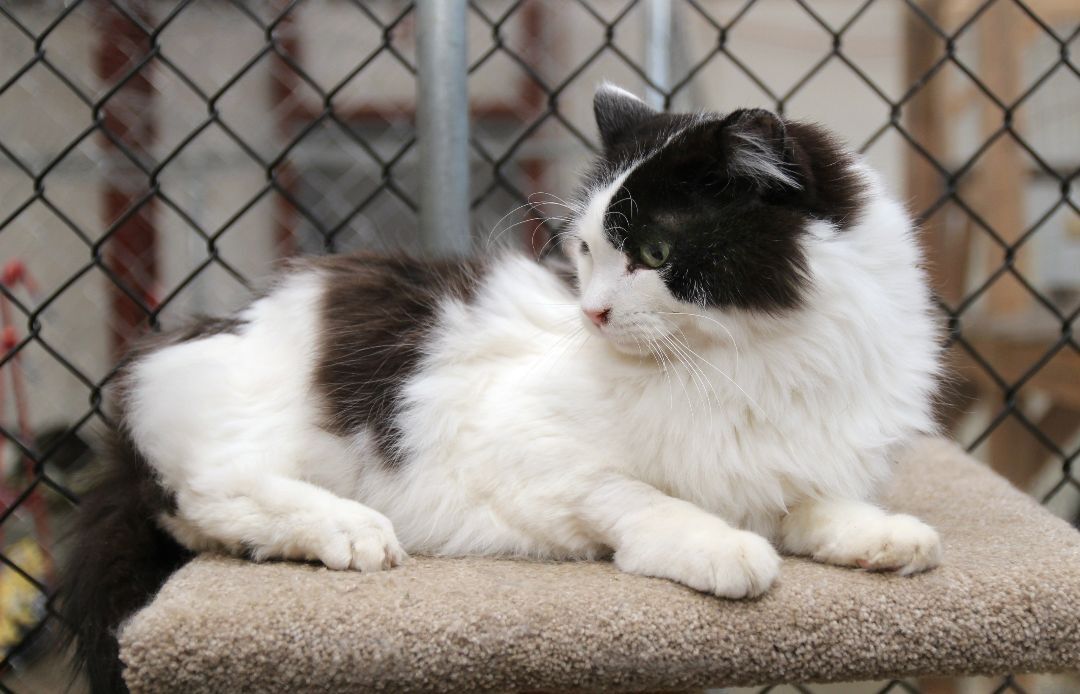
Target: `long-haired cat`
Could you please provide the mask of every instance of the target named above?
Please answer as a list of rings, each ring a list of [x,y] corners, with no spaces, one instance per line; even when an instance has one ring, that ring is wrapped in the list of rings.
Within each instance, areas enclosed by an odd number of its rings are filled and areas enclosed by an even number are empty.
[[[575,281],[523,255],[503,250],[458,263],[363,254],[293,261],[264,296],[230,319],[210,321],[158,339],[133,355],[119,380],[120,425],[111,477],[86,500],[65,600],[96,690],[122,688],[114,631],[193,551],[223,551],[251,557],[318,561],[333,569],[389,570],[412,553],[585,559],[609,555],[626,572],[669,579],[726,598],[754,597],[769,589],[780,571],[779,550],[833,564],[909,574],[936,566],[942,552],[936,531],[911,516],[891,515],[872,503],[898,447],[934,427],[930,413],[940,348],[911,221],[868,166],[820,128],[752,109],[725,114],[659,114],[622,89],[604,85],[593,103],[604,150],[569,207],[571,219],[560,238]]]

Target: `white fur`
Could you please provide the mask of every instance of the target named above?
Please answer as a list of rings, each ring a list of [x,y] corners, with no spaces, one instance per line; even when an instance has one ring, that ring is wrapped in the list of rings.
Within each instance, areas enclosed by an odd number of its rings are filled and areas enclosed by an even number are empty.
[[[782,317],[703,309],[674,300],[655,271],[627,271],[624,258],[602,236],[602,217],[627,172],[595,192],[575,230],[592,253],[578,256],[580,299],[540,266],[515,254],[498,258],[469,305],[447,300],[419,371],[407,382],[400,423],[405,464],[392,470],[382,462],[366,431],[344,440],[320,428],[321,405],[311,385],[323,278],[314,272],[294,274],[245,313],[245,329],[165,348],[139,363],[132,374],[129,422],[133,437],[179,505],[162,523],[191,548],[251,549],[257,557],[317,558],[332,568],[381,569],[403,561],[405,552],[455,555],[486,553],[580,559],[608,554],[627,572],[667,578],[730,598],[755,595],[769,588],[780,567],[771,539],[790,551],[839,564],[914,572],[937,564],[941,551],[935,531],[910,517],[887,515],[869,504],[888,474],[890,455],[916,432],[932,430],[930,410],[937,351],[929,297],[909,219],[866,169],[871,201],[857,226],[843,232],[817,222],[805,244],[814,288],[804,309]],[[582,318],[582,309],[611,308],[610,323],[598,329]]]

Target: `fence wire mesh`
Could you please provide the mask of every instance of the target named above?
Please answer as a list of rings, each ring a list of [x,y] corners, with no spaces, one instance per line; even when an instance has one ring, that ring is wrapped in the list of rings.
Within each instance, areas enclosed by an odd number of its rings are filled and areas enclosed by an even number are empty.
[[[277,258],[297,253],[417,246],[417,157],[414,96],[416,31],[412,4],[395,0],[43,0],[0,3],[0,319],[0,683],[4,691],[37,691],[46,634],[55,628],[55,544],[77,502],[82,475],[97,464],[90,441],[109,423],[105,392],[124,347],[140,333],[172,325],[194,312],[216,313],[240,306]],[[1070,52],[1078,45],[1080,7],[1045,0],[473,0],[468,19],[472,207],[477,244],[500,235],[542,251],[561,222],[547,202],[568,194],[576,171],[595,148],[590,93],[603,78],[618,82],[673,110],[759,105],[826,123],[862,151],[908,201],[919,222],[948,336],[951,372],[941,415],[945,426],[971,450],[1074,523],[1080,494],[1073,464],[1080,450],[1080,347],[1072,329],[1080,309],[1080,214],[1074,182],[1080,169],[1080,74]],[[872,685],[879,691],[918,691],[918,682],[897,681]],[[1022,691],[1023,683],[1006,677],[997,689]],[[670,42],[655,30],[659,21],[669,28]]]

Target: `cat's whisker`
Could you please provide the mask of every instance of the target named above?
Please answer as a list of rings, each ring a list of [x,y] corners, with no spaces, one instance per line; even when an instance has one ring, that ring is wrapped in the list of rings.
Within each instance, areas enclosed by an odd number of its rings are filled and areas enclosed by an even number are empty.
[[[674,412],[674,401],[672,391],[672,375],[668,365],[659,348],[651,338],[644,337],[646,345],[660,369],[667,387],[669,398],[669,412]]]
[[[646,347],[652,355],[665,381],[668,385],[669,403],[669,411],[674,412],[674,405],[672,393],[672,389],[670,386],[672,376],[665,358],[662,352],[646,334],[646,331],[640,321],[631,318],[631,325],[642,331],[642,338],[645,342]],[[640,346],[641,343],[638,337],[634,336],[635,343]]]
[[[490,246],[491,237],[503,222],[512,215],[522,209],[527,208],[535,211],[536,206],[549,205],[556,205],[559,203],[541,201],[539,202],[527,201],[527,202],[514,208],[509,211],[493,225],[492,230],[489,234],[488,243]]]
[[[687,346],[683,345],[699,359],[719,373],[740,391],[744,396],[757,410],[762,419],[778,434],[777,439],[788,453],[793,461],[799,458],[791,447],[789,442],[783,431],[768,415],[764,408],[741,386],[732,378],[709,361],[695,352]]]
[[[658,336],[661,341],[668,346],[668,357],[674,356],[686,368],[688,377],[692,380],[694,385],[698,392],[704,396],[704,392],[701,388],[701,386],[697,379],[695,371],[684,355],[675,348],[667,335],[659,334]],[[686,388],[686,384],[684,380],[680,379],[685,396],[686,395],[691,414],[691,420],[694,421],[696,417],[696,411],[693,405],[693,400]]]
[[[735,361],[734,372],[738,373],[740,357],[738,344],[733,334],[729,328],[719,321],[709,316],[690,312],[677,312],[659,311],[656,313],[667,315],[675,315],[688,316],[697,318],[707,320],[715,324],[725,331],[731,341],[735,351]]]
[[[583,207],[580,203],[573,201],[567,201],[557,195],[556,194],[544,191],[538,191],[530,194],[529,198],[539,195],[545,195],[551,198],[577,213],[582,211]]]
[[[713,381],[699,366],[698,369],[702,378],[708,383],[713,394],[718,407],[722,407],[721,399]],[[679,326],[672,324],[674,328],[682,338],[681,340],[672,335],[673,340],[689,351],[689,346],[690,340]]]
[[[721,406],[722,402],[713,382],[696,363],[692,353],[687,344],[680,340],[672,333],[668,333],[666,336],[671,348],[682,355],[686,360],[687,367],[692,371],[697,382],[704,383],[713,396],[713,400],[706,399],[708,403],[715,401],[718,407]],[[686,337],[678,326],[667,321],[667,328],[673,328]]]
[[[554,361],[557,361],[563,357],[576,338],[584,334],[587,342],[589,336],[586,332],[584,326],[576,315],[562,317],[553,323],[560,328],[573,327],[569,332],[565,332],[555,340],[549,353],[539,360],[549,359],[559,351],[558,356]],[[540,329],[537,333],[536,338],[549,332],[547,329]],[[525,373],[529,373],[533,370],[531,368]]]
[[[612,202],[609,203],[609,210],[605,213],[611,213],[612,211],[610,208],[617,206],[624,202],[629,201],[633,202],[628,190],[625,186],[624,186],[619,190],[625,190],[627,194],[617,200],[613,198]]]
[[[578,346],[578,351],[588,340],[589,336],[586,332],[584,326],[580,326],[557,340],[551,354],[547,355],[540,360],[526,371],[522,378],[532,373],[537,366],[545,359],[550,360],[549,369],[554,366],[561,360],[566,357],[575,340],[579,337],[585,337]],[[554,351],[558,348],[558,352]]]
[[[710,380],[705,375],[701,368],[695,364],[693,359],[682,347],[680,342],[673,335],[669,334],[665,336],[667,342],[684,363],[694,381],[695,386],[703,398],[706,406],[711,406],[714,399],[719,406],[720,402],[720,398]],[[711,393],[712,399],[709,398]]]
[[[653,346],[646,336],[641,337],[633,336],[633,339],[639,353],[643,351],[647,351],[652,360],[656,365],[666,384],[668,381],[668,375],[667,370],[661,363],[657,356]],[[670,396],[670,387],[669,390],[669,411],[673,411],[673,401]],[[642,355],[643,361],[646,357]]]
[[[731,383],[734,387],[740,391],[750,404],[757,410],[759,414],[766,422],[775,427],[775,425],[769,417],[767,413],[747,391],[730,376],[725,372],[714,364],[697,353],[687,345],[682,346],[691,354],[714,370]]]
[[[562,231],[552,235],[539,250],[536,255],[542,257],[547,246],[554,241],[557,244],[563,243],[566,239],[575,237],[577,235],[569,231]]]
[[[629,226],[630,222],[629,218],[623,213],[620,211],[610,209],[605,213],[605,217],[609,215],[618,215],[622,217],[626,225]]]
[[[516,227],[530,223],[537,223],[532,233],[535,234],[536,229],[548,222],[554,221],[566,223],[572,222],[571,218],[558,216],[547,216],[538,218],[527,218],[514,223],[498,231],[498,235],[490,236],[484,249],[489,250],[503,236],[508,232]]]
[[[638,206],[632,195],[631,191],[627,186],[623,185],[621,189],[626,191],[626,196],[629,201],[631,205],[631,217],[636,214],[638,210]]]
[[[542,258],[547,247],[554,242],[557,246],[575,235],[572,232],[564,230],[551,234],[536,254],[537,259]],[[534,237],[539,226],[537,226],[530,235],[530,245],[534,244]]]
[[[499,231],[500,226],[513,214],[523,209],[527,208],[531,211],[537,213],[541,220],[554,219],[559,219],[563,221],[569,221],[569,218],[546,217],[538,208],[546,206],[556,206],[566,208],[571,215],[579,214],[580,210],[570,207],[562,202],[544,201],[535,202],[529,201],[509,211],[493,225],[492,230],[489,234],[484,248],[490,248],[493,242],[503,235],[509,228],[513,228],[516,224],[501,231]],[[528,219],[522,221],[534,221]]]

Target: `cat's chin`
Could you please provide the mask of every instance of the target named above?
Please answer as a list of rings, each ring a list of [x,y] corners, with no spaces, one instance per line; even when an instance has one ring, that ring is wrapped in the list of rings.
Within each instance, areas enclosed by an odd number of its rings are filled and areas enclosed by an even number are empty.
[[[645,341],[628,336],[613,336],[605,334],[600,334],[599,337],[613,350],[622,355],[635,357],[648,356],[652,354],[646,345]]]

